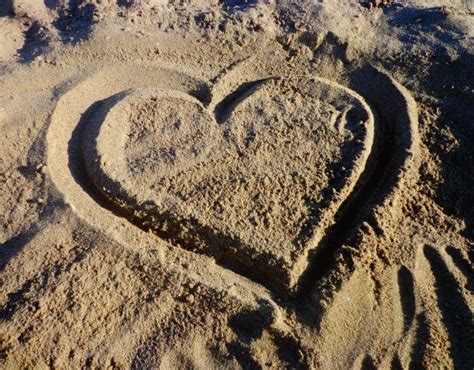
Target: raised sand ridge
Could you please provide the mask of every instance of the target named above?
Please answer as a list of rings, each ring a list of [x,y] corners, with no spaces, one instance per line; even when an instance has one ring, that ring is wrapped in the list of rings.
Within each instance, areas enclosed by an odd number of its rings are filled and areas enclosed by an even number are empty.
[[[278,289],[292,289],[307,264],[307,252],[316,246],[341,203],[350,193],[363,170],[372,146],[374,120],[368,106],[360,96],[338,85],[320,78],[272,78],[262,81],[242,98],[226,109],[226,118],[220,123],[196,98],[172,91],[125,92],[104,102],[92,119],[84,140],[85,165],[93,182],[108,198],[134,215],[142,225],[186,248],[215,256],[221,262],[242,271],[253,271],[253,276]]]

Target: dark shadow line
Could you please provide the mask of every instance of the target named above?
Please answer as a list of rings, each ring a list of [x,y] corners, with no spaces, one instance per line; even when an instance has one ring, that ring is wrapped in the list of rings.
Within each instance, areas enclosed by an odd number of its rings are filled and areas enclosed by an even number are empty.
[[[266,78],[258,80],[247,82],[242,84],[233,92],[228,95],[215,106],[214,113],[217,123],[221,124],[227,119],[238,104],[247,98],[251,95],[265,82],[272,78]]]
[[[375,364],[374,360],[370,355],[366,355],[363,360],[361,366],[361,370],[377,370],[377,366]]]
[[[411,349],[410,358],[410,362],[408,366],[409,370],[421,370],[427,368],[423,365],[423,361],[426,349],[429,339],[429,328],[427,324],[425,313],[421,313],[423,314],[418,315],[416,319],[417,326],[415,336],[415,341]]]
[[[433,247],[426,245],[424,248],[424,253],[430,264],[433,275],[435,279],[435,286],[438,306],[442,315],[442,319],[446,326],[451,345],[450,350],[454,365],[456,369],[463,369],[470,370],[474,368],[474,315],[460,292],[460,287],[456,279],[451,273],[439,253]]]
[[[348,241],[355,228],[362,220],[361,214],[366,208],[367,204],[377,196],[377,191],[383,184],[390,170],[391,156],[396,151],[392,136],[394,131],[385,123],[385,119],[373,105],[371,110],[377,113],[378,119],[374,125],[375,129],[374,143],[365,168],[356,184],[355,189],[344,201],[334,217],[336,221],[330,226],[314,251],[310,254],[308,268],[299,278],[297,297],[301,299],[309,294],[315,283],[328,273],[334,265],[335,253],[340,250],[343,244]]]
[[[252,350],[251,345],[254,340],[261,338],[264,331],[271,326],[273,319],[273,308],[264,300],[258,300],[258,308],[247,308],[230,317],[228,322],[229,326],[236,335],[237,339],[228,344],[227,348],[230,353],[244,369],[262,369],[262,366],[256,361],[252,355]]]
[[[133,220],[133,216],[128,212],[110,202],[107,202],[95,186],[93,186],[91,181],[84,181],[84,179],[88,179],[87,171],[85,167],[84,160],[81,148],[83,144],[83,132],[85,127],[95,114],[98,113],[99,109],[103,104],[110,103],[125,96],[128,92],[124,91],[103,100],[98,101],[92,104],[82,115],[77,125],[74,129],[68,144],[68,167],[76,183],[97,203],[102,207],[108,209],[117,216],[125,218],[129,220]]]
[[[473,249],[468,250],[467,254],[470,262],[471,262],[471,265],[474,266],[474,246],[471,245],[471,248]]]
[[[404,370],[404,369],[399,356],[397,355],[399,354],[395,354],[392,359],[391,364],[391,370]]]
[[[398,280],[400,299],[401,304],[404,318],[404,325],[405,331],[409,330],[412,324],[415,317],[416,312],[416,308],[415,289],[414,282],[412,274],[410,270],[403,265],[398,272]]]
[[[474,272],[473,265],[466,260],[462,255],[461,251],[449,245],[446,249],[447,252],[450,256],[457,267],[462,273],[465,277],[467,281],[467,289],[474,292]]]
[[[133,4],[133,0],[116,0],[116,5],[121,8],[126,9],[130,8]]]
[[[8,264],[15,256],[19,254],[22,249],[33,239],[34,235],[38,232],[39,228],[37,225],[34,225],[29,227],[26,231],[12,238],[0,246],[0,273],[4,270]]]
[[[25,282],[24,282],[20,289],[12,293],[7,294],[7,299],[5,304],[0,307],[0,322],[4,322],[10,320],[21,305],[25,304],[25,297],[29,292],[33,284],[33,279],[29,279]]]

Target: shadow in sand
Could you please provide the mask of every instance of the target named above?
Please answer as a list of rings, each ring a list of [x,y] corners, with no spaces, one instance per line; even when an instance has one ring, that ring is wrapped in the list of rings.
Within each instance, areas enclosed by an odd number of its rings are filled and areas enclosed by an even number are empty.
[[[423,86],[426,91],[437,91],[438,102],[441,114],[436,122],[430,122],[433,138],[427,144],[430,152],[437,155],[441,161],[441,169],[443,182],[438,185],[436,199],[446,213],[463,219],[466,225],[463,235],[473,241],[474,236],[474,192],[470,189],[474,187],[474,148],[472,144],[474,140],[474,111],[473,107],[474,95],[474,74],[472,70],[474,63],[474,55],[466,54],[460,55],[457,60],[450,63],[434,63],[429,76],[424,79]]]
[[[25,304],[25,296],[29,293],[31,289],[33,284],[33,280],[27,280],[21,287],[18,291],[11,293],[7,294],[7,301],[4,305],[0,307],[0,321],[9,321],[18,309],[20,307]]]
[[[449,246],[446,250],[451,257],[454,263],[457,267],[462,273],[467,280],[467,284],[466,286],[468,290],[474,292],[474,265],[465,259],[460,250],[453,247]]]
[[[405,331],[408,331],[412,324],[415,318],[416,310],[416,306],[415,287],[414,280],[412,274],[409,269],[404,266],[402,266],[398,272],[398,283],[399,287],[401,304],[404,318]]]
[[[93,3],[88,3],[76,0],[70,0],[68,6],[64,8],[60,8],[58,13],[59,15],[57,19],[53,22],[54,27],[56,28],[63,43],[75,45],[81,41],[88,38],[92,32],[92,28],[94,23],[94,12],[96,11],[96,7]]]
[[[70,254],[63,259],[59,260],[52,264],[47,264],[36,272],[33,277],[29,278],[16,290],[7,294],[5,303],[0,308],[0,322],[9,320],[14,316],[16,312],[22,308],[27,307],[33,311],[39,309],[38,300],[41,297],[51,284],[51,280],[58,279],[65,273],[69,272],[74,266],[84,260],[93,247],[95,243],[87,243],[72,249]],[[16,244],[13,252],[18,253],[30,239],[26,238],[25,240],[15,241]],[[26,235],[34,235],[37,231],[31,231]]]
[[[38,230],[37,225],[33,225],[28,229],[24,232],[14,237],[1,245],[0,246],[0,272],[2,272],[10,261],[13,258],[22,250],[25,245],[29,243],[36,234]]]
[[[429,339],[429,328],[426,317],[424,313],[418,315],[416,319],[417,326],[416,330],[415,341],[412,346],[410,356],[410,362],[408,367],[410,370],[425,369],[423,362]]]
[[[33,22],[30,26],[25,33],[25,40],[22,48],[17,51],[20,57],[20,63],[28,63],[43,53],[47,49],[49,42],[47,31],[43,28],[40,22]]]
[[[248,8],[255,7],[259,1],[255,0],[220,0],[219,3],[228,10],[244,10]]]
[[[47,9],[57,11],[58,16],[52,23],[63,44],[70,44],[74,45],[87,38],[91,35],[94,22],[94,15],[96,8],[94,4],[82,2],[77,0],[70,0],[66,7],[60,6],[56,0],[45,0],[45,5]],[[25,40],[24,44],[18,51],[20,63],[28,63],[45,52],[49,45],[52,35],[43,22],[39,20],[30,20],[31,24],[25,33]],[[0,15],[13,15],[13,10],[10,1],[5,4],[0,6]]]
[[[271,319],[273,315],[268,311],[272,309],[267,305],[265,301],[262,301],[259,308],[254,310],[243,310],[229,320],[229,325],[236,334],[238,339],[227,344],[227,349],[231,355],[235,358],[244,369],[260,369],[261,367],[252,354],[251,345],[252,341],[261,337],[264,330],[271,325]]]
[[[125,9],[130,8],[133,4],[133,0],[116,0],[116,5],[120,7]]]
[[[438,305],[442,315],[442,318],[446,326],[448,335],[451,343],[451,355],[456,369],[474,369],[474,358],[472,355],[472,349],[474,345],[474,324],[472,312],[460,291],[460,287],[457,281],[448,268],[445,262],[437,250],[429,246],[425,246],[424,253],[429,262],[435,281],[435,286]]]
[[[2,0],[0,3],[0,17],[11,16],[14,14],[13,11],[13,5],[12,0]]]

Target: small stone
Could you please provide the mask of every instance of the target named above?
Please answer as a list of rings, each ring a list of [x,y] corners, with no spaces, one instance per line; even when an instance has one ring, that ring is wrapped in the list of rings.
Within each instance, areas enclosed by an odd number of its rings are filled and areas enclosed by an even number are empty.
[[[38,164],[36,167],[36,172],[37,172],[43,175],[46,173],[47,167],[45,164]]]
[[[193,303],[195,300],[195,298],[193,294],[188,294],[190,295],[187,295],[185,299],[187,303]]]

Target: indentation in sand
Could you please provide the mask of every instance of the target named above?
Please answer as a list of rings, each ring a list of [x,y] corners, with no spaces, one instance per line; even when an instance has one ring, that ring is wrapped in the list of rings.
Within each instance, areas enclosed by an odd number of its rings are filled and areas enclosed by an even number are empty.
[[[416,114],[405,93],[387,76],[371,67],[350,75],[353,90],[321,77],[265,75],[253,81],[245,81],[230,91],[221,91],[210,98],[212,87],[185,73],[154,66],[144,66],[128,74],[129,66],[99,69],[64,93],[53,116],[49,134],[52,179],[79,214],[95,225],[104,223],[103,229],[113,230],[116,237],[127,242],[133,233],[135,241],[143,231],[124,227],[128,219],[145,231],[151,231],[176,246],[214,257],[218,263],[284,294],[293,293],[304,280],[309,280],[340,243],[333,237],[352,229],[364,204],[372,199],[372,209],[394,203],[394,190],[412,169],[416,170]],[[386,109],[377,96],[393,98],[393,107]],[[58,164],[58,158],[67,163],[72,176],[63,176],[64,163]],[[117,219],[116,227],[105,221],[106,217]],[[355,91],[370,97],[372,107]],[[384,147],[390,145],[390,157],[384,157]],[[93,212],[84,204],[94,204]]]

